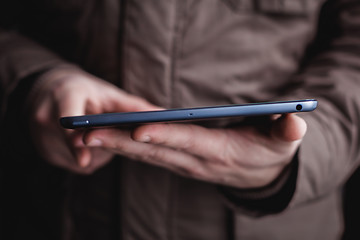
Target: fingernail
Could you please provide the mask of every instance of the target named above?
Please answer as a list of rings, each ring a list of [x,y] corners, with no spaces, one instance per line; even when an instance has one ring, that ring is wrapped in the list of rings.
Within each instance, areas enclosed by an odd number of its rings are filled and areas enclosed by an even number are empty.
[[[147,143],[151,141],[151,137],[147,135],[142,136],[138,141],[141,142]]]
[[[95,138],[93,139],[88,143],[85,145],[92,147],[97,147],[102,146],[102,141],[98,139]]]

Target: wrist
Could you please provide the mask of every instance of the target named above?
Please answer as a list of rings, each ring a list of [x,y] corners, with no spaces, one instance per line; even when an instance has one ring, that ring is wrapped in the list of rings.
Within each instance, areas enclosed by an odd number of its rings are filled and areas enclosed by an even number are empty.
[[[286,166],[277,178],[267,185],[259,188],[244,189],[231,187],[219,186],[219,189],[223,196],[226,203],[228,203],[231,208],[254,216],[259,216],[267,214],[280,212],[286,208],[290,202],[295,192],[298,172],[298,158],[296,154],[290,164]]]

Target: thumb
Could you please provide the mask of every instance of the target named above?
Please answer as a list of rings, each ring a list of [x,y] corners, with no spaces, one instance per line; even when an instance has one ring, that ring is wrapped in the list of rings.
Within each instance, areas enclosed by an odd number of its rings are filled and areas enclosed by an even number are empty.
[[[294,114],[286,114],[284,115],[283,115],[274,122],[271,129],[271,136],[277,140],[287,142],[291,142],[295,141],[300,140],[304,137],[305,133],[306,133],[307,127],[305,120],[298,116]]]
[[[66,143],[75,160],[80,167],[86,167],[90,164],[91,158],[91,153],[90,149],[86,148],[83,143],[78,139],[82,139],[83,131],[79,131],[70,129],[65,129],[61,128],[63,133],[66,140]],[[85,110],[86,106],[85,98],[80,94],[77,95],[73,94],[69,94],[68,96],[61,99],[58,103],[58,117],[69,116],[74,116],[81,115],[85,114]]]

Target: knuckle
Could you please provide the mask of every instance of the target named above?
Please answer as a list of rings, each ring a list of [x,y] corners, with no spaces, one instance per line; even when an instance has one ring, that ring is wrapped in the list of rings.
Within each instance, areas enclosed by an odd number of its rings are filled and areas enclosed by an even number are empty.
[[[195,148],[196,147],[196,143],[195,139],[192,134],[188,134],[184,142],[184,145],[185,149]],[[195,126],[191,125],[187,126],[189,127],[189,133],[193,133],[196,132]]]
[[[93,131],[92,133],[91,131],[87,133],[83,136],[83,140],[85,144],[89,144],[94,137]]]
[[[223,149],[223,150],[219,152],[219,154],[215,156],[215,161],[223,166],[229,166],[227,167],[233,166],[235,161],[233,157],[231,157],[229,151],[228,151],[225,149]]]
[[[185,136],[185,137],[181,142],[181,146],[177,149],[180,150],[189,151],[193,149],[201,149],[201,146],[198,145],[202,143],[200,143],[196,142],[194,138],[189,133],[189,136]]]
[[[86,114],[98,114],[104,112],[102,111],[103,107],[97,102],[94,102],[89,100],[86,103]]]
[[[144,155],[144,160],[147,161],[151,162],[153,161],[157,161],[161,160],[162,162],[166,162],[167,160],[166,156],[165,158],[164,150],[163,152],[160,148],[154,147]]]
[[[185,140],[182,147],[181,148],[181,149],[186,151],[192,149],[196,149],[196,144],[192,138],[190,136],[189,138]]]
[[[52,92],[54,99],[60,99],[64,97],[65,96],[63,95],[68,93],[69,86],[68,81],[59,81],[55,83]]]
[[[49,111],[46,111],[48,110],[41,107],[40,108],[40,109],[35,112],[34,115],[33,119],[37,124],[41,125],[45,125],[51,122],[51,117]]]
[[[239,148],[238,143],[234,143],[227,134],[220,136],[223,138],[218,142],[221,142],[220,146],[217,147],[218,151],[216,152],[218,153],[214,155],[214,161],[224,166],[231,167],[235,165],[236,165],[236,161],[242,156],[238,156],[241,155],[238,151]]]
[[[119,151],[126,149],[126,144],[122,141],[118,139],[114,141],[104,141],[103,139],[102,143],[104,147],[106,147],[114,149],[121,150]]]

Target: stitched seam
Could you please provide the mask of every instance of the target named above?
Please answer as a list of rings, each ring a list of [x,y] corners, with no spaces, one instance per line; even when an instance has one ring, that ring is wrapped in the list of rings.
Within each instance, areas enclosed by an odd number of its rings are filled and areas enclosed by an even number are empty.
[[[170,84],[169,91],[170,107],[177,107],[178,103],[176,101],[176,78],[177,70],[176,72],[177,63],[177,59],[179,56],[179,43],[180,39],[181,19],[183,10],[183,6],[186,4],[185,0],[174,1],[175,17],[173,29],[172,45],[170,61]],[[177,202],[177,193],[178,179],[176,175],[170,173],[169,178],[169,192],[168,213],[166,221],[167,237],[168,240],[176,239],[177,234],[176,229],[176,222],[175,218]]]

